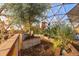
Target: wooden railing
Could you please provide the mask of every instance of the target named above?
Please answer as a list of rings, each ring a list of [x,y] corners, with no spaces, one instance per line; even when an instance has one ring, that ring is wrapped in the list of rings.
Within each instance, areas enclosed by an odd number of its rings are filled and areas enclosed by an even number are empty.
[[[35,34],[35,37],[40,37],[40,39],[48,42],[53,43],[53,41],[54,39],[48,37],[43,35],[39,35]]]
[[[14,36],[9,39],[6,40],[8,41],[6,41],[0,45],[0,56],[16,56],[20,54],[18,53],[20,50],[22,46],[22,42],[21,35],[22,37],[21,33],[19,36],[19,34],[15,34]]]
[[[63,54],[65,55],[63,56],[79,56],[79,52],[77,50],[73,45],[69,43],[68,46],[68,48],[72,49],[70,50],[72,51],[68,53],[64,50]]]

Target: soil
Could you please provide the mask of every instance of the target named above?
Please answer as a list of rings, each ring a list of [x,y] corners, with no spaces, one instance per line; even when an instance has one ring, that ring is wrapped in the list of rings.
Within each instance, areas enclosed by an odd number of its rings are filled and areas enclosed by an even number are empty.
[[[27,49],[23,50],[21,50],[21,56],[52,56],[53,55],[51,47],[51,44],[47,42],[43,41],[41,41],[41,44],[37,45]]]

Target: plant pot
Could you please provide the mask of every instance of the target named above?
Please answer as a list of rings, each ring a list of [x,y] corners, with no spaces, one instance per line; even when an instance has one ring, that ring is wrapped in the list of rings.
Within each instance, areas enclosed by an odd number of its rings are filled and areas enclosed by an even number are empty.
[[[54,55],[56,56],[60,56],[61,52],[61,48],[59,47],[55,49],[55,51]]]

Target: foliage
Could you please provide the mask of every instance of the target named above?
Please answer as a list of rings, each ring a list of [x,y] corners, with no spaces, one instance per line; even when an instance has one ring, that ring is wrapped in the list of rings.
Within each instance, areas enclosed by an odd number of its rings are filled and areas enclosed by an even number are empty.
[[[32,29],[35,35],[36,34],[43,34],[43,30],[40,28],[36,27],[32,27]]]
[[[59,24],[61,25],[58,24],[54,26],[50,29],[48,28],[46,31],[46,32],[50,37],[54,39],[52,43],[53,43],[53,49],[57,49],[55,48],[60,47],[62,48],[66,47],[66,46],[68,43],[73,41],[75,37],[74,36],[73,29],[67,25],[65,24]],[[48,30],[48,31],[47,32],[47,30]]]
[[[9,11],[9,15],[13,16],[13,19],[14,23],[18,24],[22,24],[25,25],[27,21],[28,22],[30,23],[30,28],[32,24],[32,23],[38,20],[36,19],[39,17],[45,16],[44,15],[44,13],[50,8],[50,4],[45,4],[37,3],[39,4],[31,3],[26,3],[28,4],[24,3],[18,3],[20,4],[14,3],[10,3],[12,4],[7,4],[6,8],[7,8],[8,13]]]
[[[56,39],[58,40],[54,40],[53,43],[53,49],[54,51],[57,47],[61,47],[62,43],[62,40]]]

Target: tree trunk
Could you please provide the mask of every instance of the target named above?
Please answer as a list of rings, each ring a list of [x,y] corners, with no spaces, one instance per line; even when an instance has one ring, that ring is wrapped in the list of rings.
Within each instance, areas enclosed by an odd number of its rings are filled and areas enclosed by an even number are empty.
[[[35,16],[30,16],[29,19],[30,31],[30,35],[32,35],[31,30],[32,32],[32,20],[33,20]]]
[[[32,25],[30,17],[29,18],[29,24],[30,26],[29,33],[31,36],[31,25]]]

